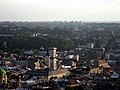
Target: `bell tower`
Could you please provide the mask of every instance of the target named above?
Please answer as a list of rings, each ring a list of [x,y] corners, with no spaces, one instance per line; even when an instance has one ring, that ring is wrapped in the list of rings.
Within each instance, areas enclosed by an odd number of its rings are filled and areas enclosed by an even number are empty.
[[[54,47],[50,49],[51,59],[51,66],[52,70],[56,70],[57,69],[56,56],[56,52],[57,48]]]

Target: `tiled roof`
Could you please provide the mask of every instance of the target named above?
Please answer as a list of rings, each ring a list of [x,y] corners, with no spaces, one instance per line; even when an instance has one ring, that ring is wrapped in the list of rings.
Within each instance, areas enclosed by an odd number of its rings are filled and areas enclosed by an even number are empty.
[[[98,63],[99,65],[102,64],[108,63],[104,60],[98,60]]]
[[[49,74],[50,75],[54,75],[66,73],[69,72],[65,69],[58,69],[54,71],[50,71]]]
[[[110,64],[109,66],[108,63],[104,60],[98,60],[99,67],[100,66],[101,66],[105,68],[110,68]]]

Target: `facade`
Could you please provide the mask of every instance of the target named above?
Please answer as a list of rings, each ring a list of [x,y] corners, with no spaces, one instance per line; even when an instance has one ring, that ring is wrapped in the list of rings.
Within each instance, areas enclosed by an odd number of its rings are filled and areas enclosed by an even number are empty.
[[[93,74],[93,73],[96,74],[100,74],[100,69],[97,67],[93,68],[90,68],[90,72],[88,73]]]
[[[39,77],[40,81],[49,81],[51,77],[63,78],[61,77],[68,75],[69,73],[70,72],[65,69],[58,69],[54,71],[49,71],[49,69],[38,69],[40,70],[28,71],[24,74],[27,75],[32,75],[36,77]]]

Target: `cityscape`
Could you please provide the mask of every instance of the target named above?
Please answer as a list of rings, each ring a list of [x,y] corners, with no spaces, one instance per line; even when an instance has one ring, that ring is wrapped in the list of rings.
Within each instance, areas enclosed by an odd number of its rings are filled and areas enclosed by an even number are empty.
[[[120,0],[0,0],[0,90],[120,90]]]
[[[55,89],[64,90],[119,90],[120,88],[120,36],[120,23],[116,22],[117,23],[105,22],[89,22],[75,21],[66,22],[68,21],[63,22],[59,21],[49,22],[14,22],[7,21],[3,22],[0,22],[0,78],[0,88],[4,89],[25,90],[57,90]]]

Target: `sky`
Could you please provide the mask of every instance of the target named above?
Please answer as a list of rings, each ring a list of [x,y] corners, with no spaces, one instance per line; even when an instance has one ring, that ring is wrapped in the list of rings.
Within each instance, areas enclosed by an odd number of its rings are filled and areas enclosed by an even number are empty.
[[[120,0],[0,0],[0,21],[120,21]]]

